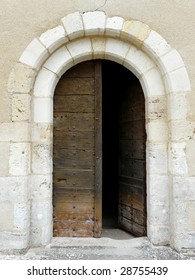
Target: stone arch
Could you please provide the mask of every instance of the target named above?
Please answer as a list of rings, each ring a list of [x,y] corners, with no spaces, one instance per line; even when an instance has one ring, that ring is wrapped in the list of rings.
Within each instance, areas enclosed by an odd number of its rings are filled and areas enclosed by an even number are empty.
[[[182,237],[182,230],[177,227],[173,221],[179,217],[175,206],[168,203],[173,200],[174,186],[173,177],[181,176],[187,173],[187,167],[184,154],[182,160],[175,160],[173,154],[179,154],[186,146],[177,137],[177,121],[186,122],[186,108],[185,95],[190,89],[190,84],[184,63],[180,55],[157,33],[141,22],[132,20],[125,20],[120,17],[107,17],[103,11],[82,13],[77,12],[66,16],[61,21],[60,25],[48,31],[32,41],[26,48],[12,71],[10,76],[8,89],[12,97],[12,122],[20,122],[26,125],[26,133],[29,140],[24,143],[19,142],[13,144],[27,148],[26,160],[29,164],[29,170],[26,171],[29,178],[28,184],[31,190],[31,197],[26,197],[26,203],[32,205],[25,214],[29,224],[26,241],[26,246],[38,246],[50,243],[52,236],[52,192],[51,188],[52,182],[52,133],[53,111],[53,95],[55,87],[62,75],[70,68],[80,62],[93,59],[107,59],[112,60],[123,65],[135,74],[139,79],[145,95],[146,105],[147,156],[148,228],[148,237],[153,244],[162,245],[170,244],[176,248],[180,247],[178,236]],[[16,174],[20,177],[24,173],[22,165]],[[178,109],[182,103],[182,110]]]

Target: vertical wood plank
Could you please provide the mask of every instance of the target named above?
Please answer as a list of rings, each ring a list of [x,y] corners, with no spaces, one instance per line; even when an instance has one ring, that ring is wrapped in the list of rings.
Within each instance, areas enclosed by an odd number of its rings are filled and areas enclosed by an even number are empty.
[[[53,165],[54,169],[53,176],[53,232],[54,236],[68,237],[94,237],[94,200],[95,168],[95,75],[95,66],[94,61],[80,63],[63,75],[56,88],[54,98],[54,104],[53,155]]]
[[[146,147],[145,114],[144,97],[143,92],[138,80],[134,78],[131,82],[131,85],[127,87],[122,96],[120,107],[120,118],[119,125],[120,125],[119,134],[120,147],[119,158],[119,226],[137,236],[145,236],[147,231],[146,218],[146,157],[145,153]]]
[[[96,59],[95,64],[95,216],[94,233],[94,237],[99,237],[101,236],[102,226],[102,68],[101,61]]]

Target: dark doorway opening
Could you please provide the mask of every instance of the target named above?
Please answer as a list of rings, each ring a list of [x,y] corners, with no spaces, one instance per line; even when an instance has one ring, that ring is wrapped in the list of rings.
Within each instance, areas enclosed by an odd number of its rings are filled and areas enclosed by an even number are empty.
[[[102,139],[103,146],[102,150],[103,154],[103,160],[102,164],[103,168],[102,177],[102,223],[103,227],[118,227],[118,214],[119,192],[118,188],[119,182],[119,124],[121,101],[125,92],[131,81],[135,76],[129,71],[124,67],[112,61],[103,60],[102,63]]]
[[[102,150],[103,160],[102,165],[103,169],[102,176],[102,224],[103,228],[122,228],[139,236],[146,234],[146,196],[145,189],[146,182],[145,173],[145,142],[146,138],[145,129],[145,113],[143,92],[139,81],[134,74],[124,67],[114,62],[104,60],[102,63],[102,140],[103,146]]]
[[[109,61],[102,61],[102,146],[102,160],[103,158],[102,167],[102,223],[103,227],[118,227],[118,184],[119,164],[118,160],[119,150],[118,127],[119,94],[119,79],[122,75],[123,67],[113,62]]]

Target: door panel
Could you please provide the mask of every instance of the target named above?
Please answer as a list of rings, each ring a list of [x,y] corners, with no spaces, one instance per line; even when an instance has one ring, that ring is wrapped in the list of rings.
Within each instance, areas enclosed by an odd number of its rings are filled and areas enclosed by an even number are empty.
[[[53,212],[54,236],[89,237],[100,237],[102,228],[102,61],[90,61],[79,64],[68,71],[61,79],[56,88],[54,97],[53,164]],[[120,227],[138,236],[146,235],[146,163],[145,148],[146,144],[145,121],[145,111],[143,91],[138,80],[126,68],[121,76],[121,68],[117,70],[113,79],[111,68],[108,76],[109,80],[105,89],[104,95],[109,94],[104,107],[104,123],[109,122],[104,127],[107,131],[104,141],[104,154],[107,158],[103,173],[105,178],[104,186],[109,192],[103,201],[113,210],[112,199],[114,194],[113,187],[118,191],[116,198],[118,202],[118,223]],[[108,179],[112,175],[112,181]],[[113,161],[115,166],[113,171]],[[111,108],[114,102],[115,106]],[[113,122],[117,124],[112,126]]]
[[[99,108],[101,84],[101,73],[99,72],[98,61],[91,61],[82,63],[70,69],[61,79],[56,88],[54,99],[54,127],[53,134],[54,138],[53,161],[54,168],[53,175],[53,218],[54,236],[61,236],[84,237],[97,236],[101,228],[101,211],[97,216],[98,208],[97,203],[100,199],[101,189],[101,184],[96,182],[102,179],[97,177],[97,172],[100,176],[99,168],[101,168],[101,154],[97,145],[97,138],[101,146],[101,133],[99,133],[101,125],[99,123],[101,119],[101,107]]]
[[[119,226],[130,232],[136,236],[142,236],[146,235],[146,159],[145,152],[146,148],[145,115],[144,97],[142,89],[139,82],[136,78],[132,78],[126,90],[121,94],[119,114]]]
[[[94,237],[99,237],[101,236],[102,226],[102,64],[100,60],[97,60],[95,66],[95,125],[95,178],[95,218]]]

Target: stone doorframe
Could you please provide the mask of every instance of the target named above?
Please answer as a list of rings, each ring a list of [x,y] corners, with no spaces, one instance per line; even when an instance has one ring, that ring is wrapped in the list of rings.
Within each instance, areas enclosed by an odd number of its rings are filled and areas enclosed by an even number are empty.
[[[180,123],[185,126],[186,120],[186,95],[190,90],[190,84],[184,63],[180,55],[156,32],[140,21],[126,20],[120,17],[107,17],[105,13],[100,11],[82,13],[76,12],[63,17],[60,25],[44,33],[29,44],[14,67],[10,75],[8,88],[12,102],[12,124],[15,128],[22,127],[23,134],[17,137],[10,145],[10,173],[13,179],[19,181],[25,177],[25,183],[22,189],[23,208],[21,208],[18,219],[26,222],[20,223],[18,248],[22,248],[46,245],[51,242],[52,234],[52,134],[53,110],[53,96],[55,88],[61,76],[70,68],[80,62],[93,59],[106,59],[114,61],[124,66],[136,75],[142,86],[145,95],[147,146],[146,150],[147,160],[147,213],[148,219],[147,224],[148,238],[153,244],[162,245],[172,244],[170,245],[179,250],[187,239],[187,230],[184,225],[186,218],[177,205],[182,203],[183,197],[179,196],[177,190],[179,186],[179,177],[187,176],[187,166],[185,152],[185,139],[181,141]]]

